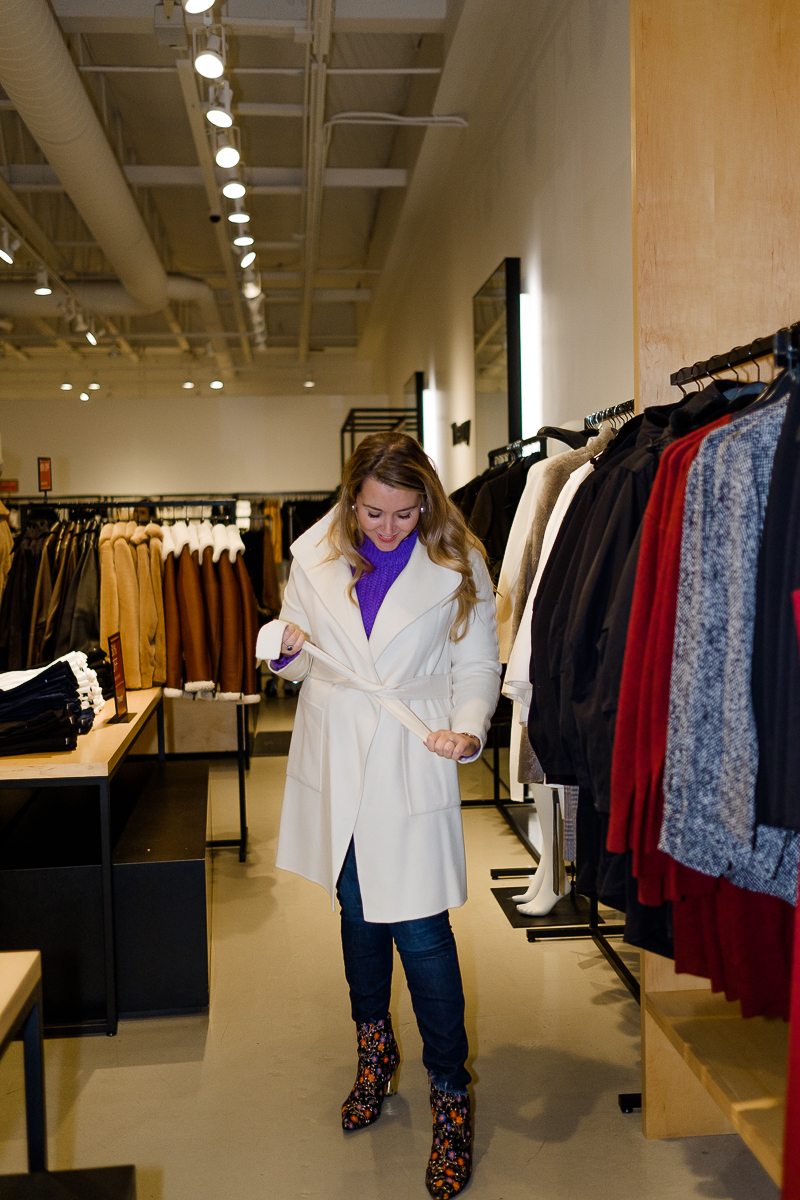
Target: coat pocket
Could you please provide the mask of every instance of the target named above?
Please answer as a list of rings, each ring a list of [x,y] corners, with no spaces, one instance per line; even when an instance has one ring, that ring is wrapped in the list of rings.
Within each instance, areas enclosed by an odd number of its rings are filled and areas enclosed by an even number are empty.
[[[287,766],[287,775],[315,791],[322,792],[323,750],[326,731],[326,716],[325,709],[307,699],[301,690],[291,742]]]
[[[408,811],[412,815],[419,815],[460,806],[460,794],[456,763],[452,760],[444,759],[429,751],[418,737],[404,727],[401,732],[403,741],[402,763]]]

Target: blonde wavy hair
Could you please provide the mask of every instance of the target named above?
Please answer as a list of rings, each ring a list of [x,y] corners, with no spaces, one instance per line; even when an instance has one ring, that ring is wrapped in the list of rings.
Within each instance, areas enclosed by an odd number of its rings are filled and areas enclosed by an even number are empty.
[[[333,557],[344,556],[355,571],[347,592],[355,604],[354,588],[359,579],[374,569],[368,559],[359,552],[365,537],[360,528],[354,506],[364,483],[369,477],[388,487],[419,493],[423,498],[417,530],[419,540],[434,563],[459,572],[461,580],[453,595],[457,603],[456,617],[450,635],[452,640],[459,641],[466,632],[471,614],[479,599],[469,558],[470,551],[476,549],[485,558],[484,547],[468,529],[461,514],[446,495],[434,464],[417,441],[409,435],[395,432],[383,432],[369,435],[360,443],[345,465],[338,505],[327,533]]]

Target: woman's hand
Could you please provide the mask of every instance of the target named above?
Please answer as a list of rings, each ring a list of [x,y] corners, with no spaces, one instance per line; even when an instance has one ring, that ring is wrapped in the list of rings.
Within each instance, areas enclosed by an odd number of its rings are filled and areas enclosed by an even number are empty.
[[[475,735],[457,733],[447,730],[440,730],[431,733],[424,743],[428,750],[444,758],[457,760],[474,756],[480,750],[480,741]]]
[[[290,657],[298,653],[302,648],[306,640],[306,634],[297,626],[288,622],[282,635],[281,650],[282,656]]]

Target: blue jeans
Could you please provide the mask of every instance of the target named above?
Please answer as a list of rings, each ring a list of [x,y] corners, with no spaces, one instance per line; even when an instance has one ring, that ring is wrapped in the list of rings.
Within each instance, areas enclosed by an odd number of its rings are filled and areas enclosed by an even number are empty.
[[[341,930],[345,972],[350,992],[353,1019],[360,1024],[383,1020],[389,1012],[393,962],[393,940],[397,947],[402,961],[423,1046],[423,1062],[434,1085],[445,1092],[464,1093],[471,1077],[465,1066],[468,1044],[464,1021],[465,1002],[456,946],[447,911],[422,919],[391,923],[375,923],[364,920],[354,847],[352,840],[339,878],[337,891],[341,909]]]

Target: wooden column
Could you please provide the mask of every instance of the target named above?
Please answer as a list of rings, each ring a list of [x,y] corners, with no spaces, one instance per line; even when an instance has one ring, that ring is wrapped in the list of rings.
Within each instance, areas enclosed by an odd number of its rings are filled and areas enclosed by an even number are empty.
[[[631,0],[632,124],[635,333],[637,408],[679,398],[669,384],[669,372],[800,320],[800,161],[796,146],[800,93],[800,5],[790,0]]]

